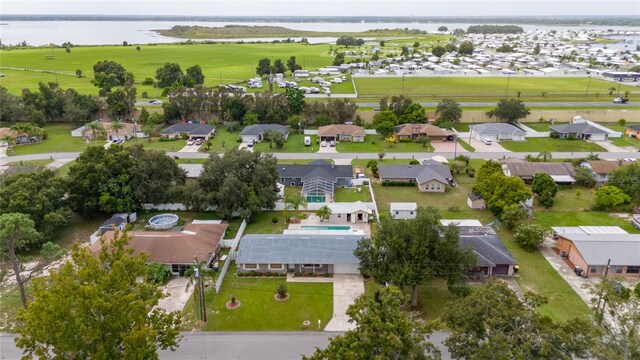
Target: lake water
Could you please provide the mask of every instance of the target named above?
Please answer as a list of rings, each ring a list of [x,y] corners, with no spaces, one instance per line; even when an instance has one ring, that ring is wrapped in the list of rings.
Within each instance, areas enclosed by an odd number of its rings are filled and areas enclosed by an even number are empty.
[[[175,25],[194,25],[216,27],[231,24],[226,22],[124,21],[2,21],[0,28],[0,39],[3,44],[15,44],[24,41],[31,45],[61,44],[68,41],[74,44],[82,45],[122,44],[123,40],[131,44],[170,43],[186,40],[161,36],[151,30],[158,29],[169,29]],[[373,29],[388,28],[400,28],[419,29],[425,31],[436,31],[438,27],[443,25],[451,29],[460,28],[465,29],[474,24],[468,23],[332,23],[290,23],[282,22],[278,23],[232,22],[241,25],[264,25],[281,26],[297,30],[316,31],[351,32],[359,32]],[[588,27],[571,27],[535,25],[521,25],[525,31],[539,29],[544,30],[559,29],[569,29],[580,30]],[[611,28],[618,30],[625,30],[638,31],[639,27],[633,27],[593,26],[588,29],[604,30]],[[336,41],[332,36],[321,38],[309,38],[310,43],[327,43]],[[270,41],[282,38],[246,38],[245,41]],[[241,39],[225,39],[228,41],[237,41]],[[215,41],[226,41],[223,38]]]

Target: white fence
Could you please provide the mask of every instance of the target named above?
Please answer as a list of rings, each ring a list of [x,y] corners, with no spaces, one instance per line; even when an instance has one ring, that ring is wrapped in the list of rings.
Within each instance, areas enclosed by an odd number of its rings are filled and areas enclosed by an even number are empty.
[[[215,284],[215,288],[216,294],[219,293],[220,288],[222,284],[230,263],[231,261],[236,259],[237,253],[237,247],[247,225],[246,221],[243,220],[237,233],[235,237],[232,241],[229,254],[221,270],[221,272],[217,279]],[[230,240],[223,240],[223,243]]]

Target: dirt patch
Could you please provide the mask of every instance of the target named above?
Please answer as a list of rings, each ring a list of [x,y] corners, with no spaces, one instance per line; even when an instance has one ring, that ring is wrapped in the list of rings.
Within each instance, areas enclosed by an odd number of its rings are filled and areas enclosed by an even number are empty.
[[[289,293],[286,293],[285,297],[281,298],[280,298],[278,294],[275,294],[275,299],[280,302],[283,302],[289,299]]]
[[[233,303],[230,301],[225,304],[226,308],[230,310],[236,309],[241,306],[241,302],[236,300],[235,303]]]

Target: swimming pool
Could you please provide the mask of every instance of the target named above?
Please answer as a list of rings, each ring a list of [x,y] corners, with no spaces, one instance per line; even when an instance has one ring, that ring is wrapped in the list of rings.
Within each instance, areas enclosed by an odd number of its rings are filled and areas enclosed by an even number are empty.
[[[300,229],[309,230],[351,230],[351,226],[332,226],[328,225],[326,226],[300,226]]]

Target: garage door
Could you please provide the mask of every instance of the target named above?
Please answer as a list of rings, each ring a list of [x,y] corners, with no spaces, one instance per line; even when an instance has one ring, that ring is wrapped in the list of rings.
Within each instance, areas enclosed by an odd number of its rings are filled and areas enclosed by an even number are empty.
[[[509,265],[498,265],[492,269],[492,274],[495,275],[508,275],[509,267]]]
[[[356,264],[334,264],[334,273],[339,274],[359,274],[358,269],[358,265]]]

